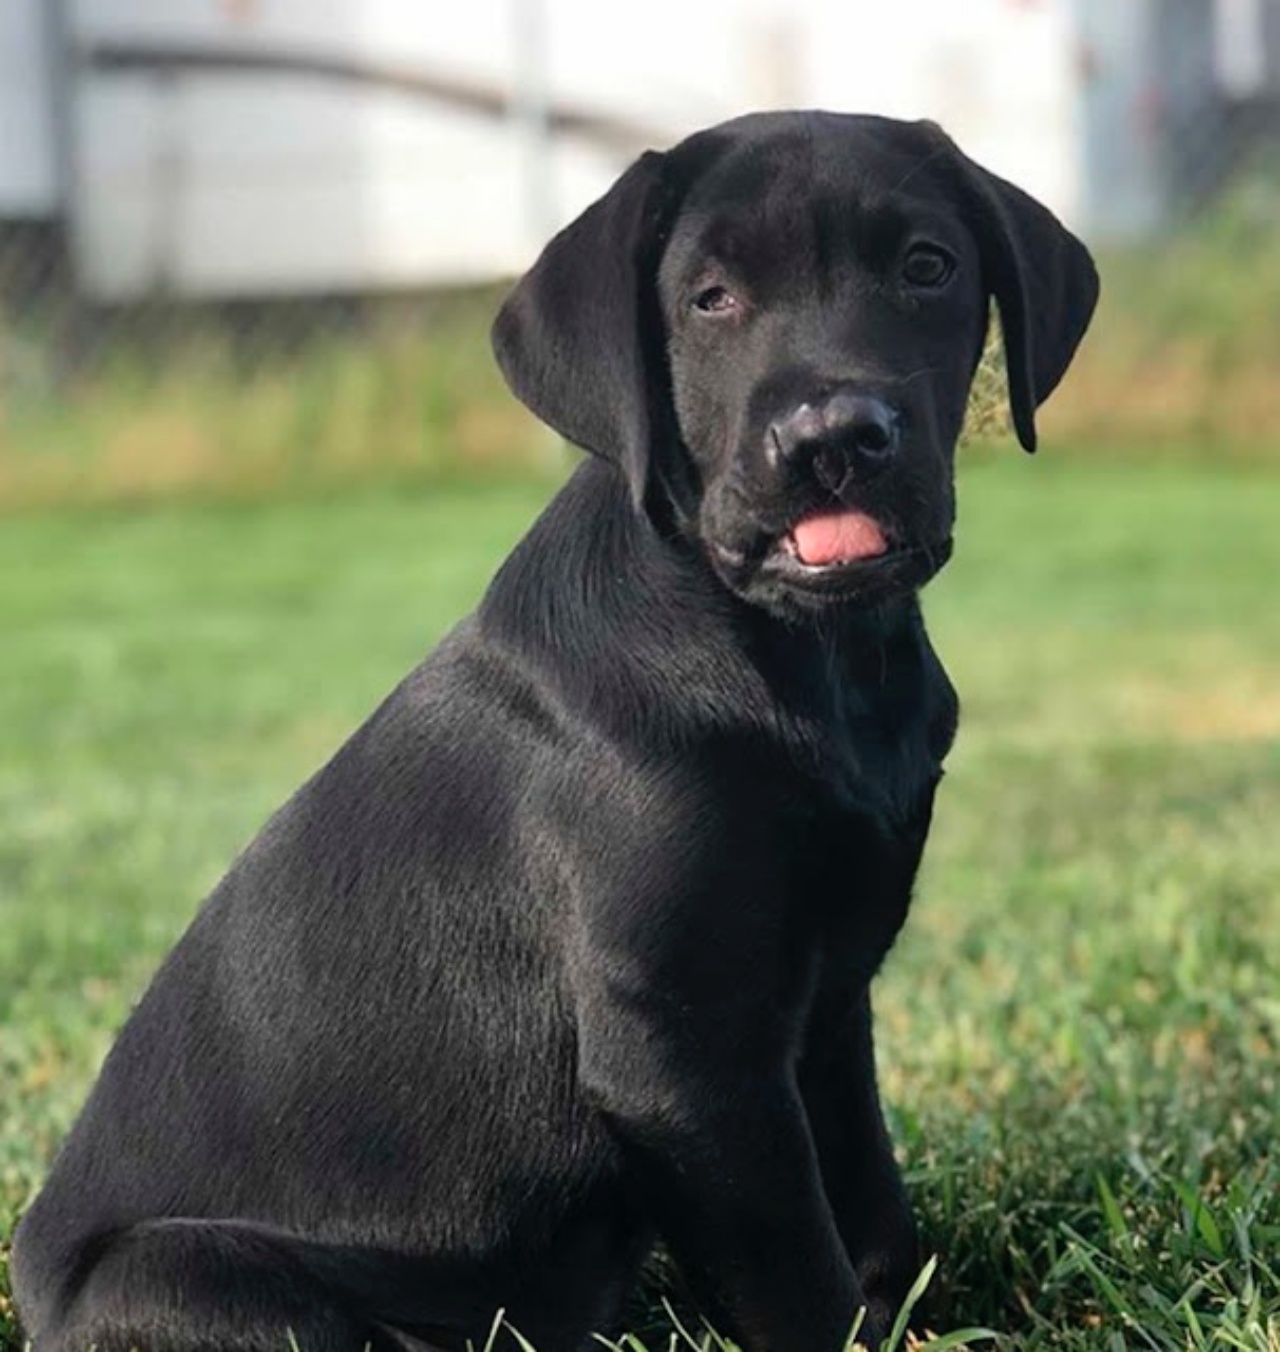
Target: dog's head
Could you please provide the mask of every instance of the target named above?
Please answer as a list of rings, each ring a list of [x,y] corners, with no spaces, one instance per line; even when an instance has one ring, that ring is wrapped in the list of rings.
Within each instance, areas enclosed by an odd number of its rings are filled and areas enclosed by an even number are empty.
[[[669,152],[645,154],[604,197],[558,235],[508,299],[493,329],[496,356],[514,392],[532,411],[571,441],[616,463],[629,479],[637,506],[661,526],[696,535],[723,581],[747,600],[781,613],[809,612],[839,602],[869,602],[922,585],[948,558],[954,513],[952,459],[993,296],[1001,314],[1014,425],[1025,448],[1035,449],[1035,411],[1057,385],[1089,321],[1097,298],[1097,277],[1085,247],[1036,201],[966,158],[937,126],[865,116],[791,113],[753,115],[693,136]]]

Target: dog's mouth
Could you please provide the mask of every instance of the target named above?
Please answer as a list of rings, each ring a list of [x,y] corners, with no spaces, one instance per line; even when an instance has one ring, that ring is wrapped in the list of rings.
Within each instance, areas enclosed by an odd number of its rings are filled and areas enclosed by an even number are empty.
[[[761,562],[761,572],[790,589],[833,598],[861,596],[869,599],[922,585],[950,558],[951,539],[925,544],[904,540],[890,524],[866,511],[842,504],[834,504],[803,514],[773,540]]]
[[[864,510],[836,502],[807,512],[772,539],[761,561],[761,571],[786,584],[825,593],[880,589],[905,573],[919,571],[910,565],[928,551],[906,543],[888,523]]]
[[[839,522],[805,518],[776,539],[760,563],[760,574],[789,590],[819,598],[873,600],[922,586],[947,562],[953,548],[950,538],[929,544],[909,543],[899,539],[872,517],[852,512]]]
[[[712,537],[708,542],[715,561],[730,585],[750,596],[759,596],[762,583],[768,596],[776,590],[812,598],[814,604],[840,600],[875,600],[923,585],[947,562],[953,546],[949,536],[928,543],[906,538],[889,519],[830,498],[824,505],[807,507],[783,526],[759,534],[744,550]]]
[[[890,552],[890,539],[885,527],[872,515],[854,508],[840,505],[811,512],[797,520],[782,536],[777,547],[803,567],[816,570],[838,568],[883,557]]]

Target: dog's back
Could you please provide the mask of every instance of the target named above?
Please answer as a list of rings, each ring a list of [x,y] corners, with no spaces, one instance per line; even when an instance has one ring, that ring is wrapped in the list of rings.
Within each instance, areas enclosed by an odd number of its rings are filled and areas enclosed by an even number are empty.
[[[636,1261],[635,1222],[618,1196],[618,1148],[578,1093],[571,997],[565,989],[565,901],[574,865],[555,815],[590,813],[592,766],[564,775],[565,737],[552,712],[471,618],[461,625],[263,830],[212,894],[127,1023],[41,1194],[18,1229],[14,1271],[25,1320],[38,1348],[104,1345],[93,1321],[92,1291],[77,1284],[140,1225],[168,1218],[245,1221],[267,1247],[277,1235],[310,1276],[391,1322],[473,1331],[505,1299],[520,1306],[524,1286],[549,1287],[548,1264],[588,1270]],[[139,1311],[145,1310],[148,1261],[134,1259]]]

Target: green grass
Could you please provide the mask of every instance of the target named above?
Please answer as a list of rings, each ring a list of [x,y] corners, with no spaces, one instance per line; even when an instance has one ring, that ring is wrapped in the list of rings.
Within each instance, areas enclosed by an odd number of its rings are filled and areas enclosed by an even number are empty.
[[[932,631],[966,704],[911,922],[879,985],[882,1076],[928,1246],[940,1259],[925,1305],[933,1326],[990,1325],[1015,1349],[1269,1349],[1280,1343],[1280,1169],[1275,1153],[1280,1053],[1280,476],[1179,465],[1115,465],[1054,446],[1039,458],[973,453],[962,481],[958,557],[926,597]],[[11,517],[0,534],[0,619],[6,672],[0,705],[0,1238],[34,1188],[130,1001],[237,848],[477,594],[548,490],[530,485],[364,493],[342,500]],[[0,1269],[0,1349],[13,1333]]]

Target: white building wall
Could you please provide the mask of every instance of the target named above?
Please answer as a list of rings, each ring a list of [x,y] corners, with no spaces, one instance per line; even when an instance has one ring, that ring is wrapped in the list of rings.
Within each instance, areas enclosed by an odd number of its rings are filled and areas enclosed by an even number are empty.
[[[96,296],[116,299],[164,288],[183,295],[233,296],[377,289],[468,281],[512,273],[526,265],[548,233],[605,190],[627,157],[576,137],[556,136],[542,149],[511,124],[387,90],[295,75],[206,72],[171,76],[80,68],[71,111],[73,238],[83,284]],[[1071,220],[1079,199],[1070,38],[1062,0],[697,0],[538,0],[546,39],[541,78],[552,101],[620,116],[653,129],[658,145],[739,112],[766,106],[805,105],[938,119],[975,157],[1042,197]],[[298,51],[356,57],[463,77],[505,90],[536,88],[528,31],[512,0],[69,0],[70,25],[76,47],[121,41]],[[2,0],[0,15],[16,4],[34,8],[41,0]]]
[[[942,124],[972,157],[1040,198],[1070,222],[1078,220],[1081,197],[1076,91],[1076,49],[1067,5],[1058,0],[848,0],[794,0],[805,38],[807,92],[815,103],[840,110],[874,112],[908,119],[928,117]]]
[[[0,219],[48,218],[57,212],[60,197],[54,129],[51,55],[42,4],[49,0],[0,0]]]

